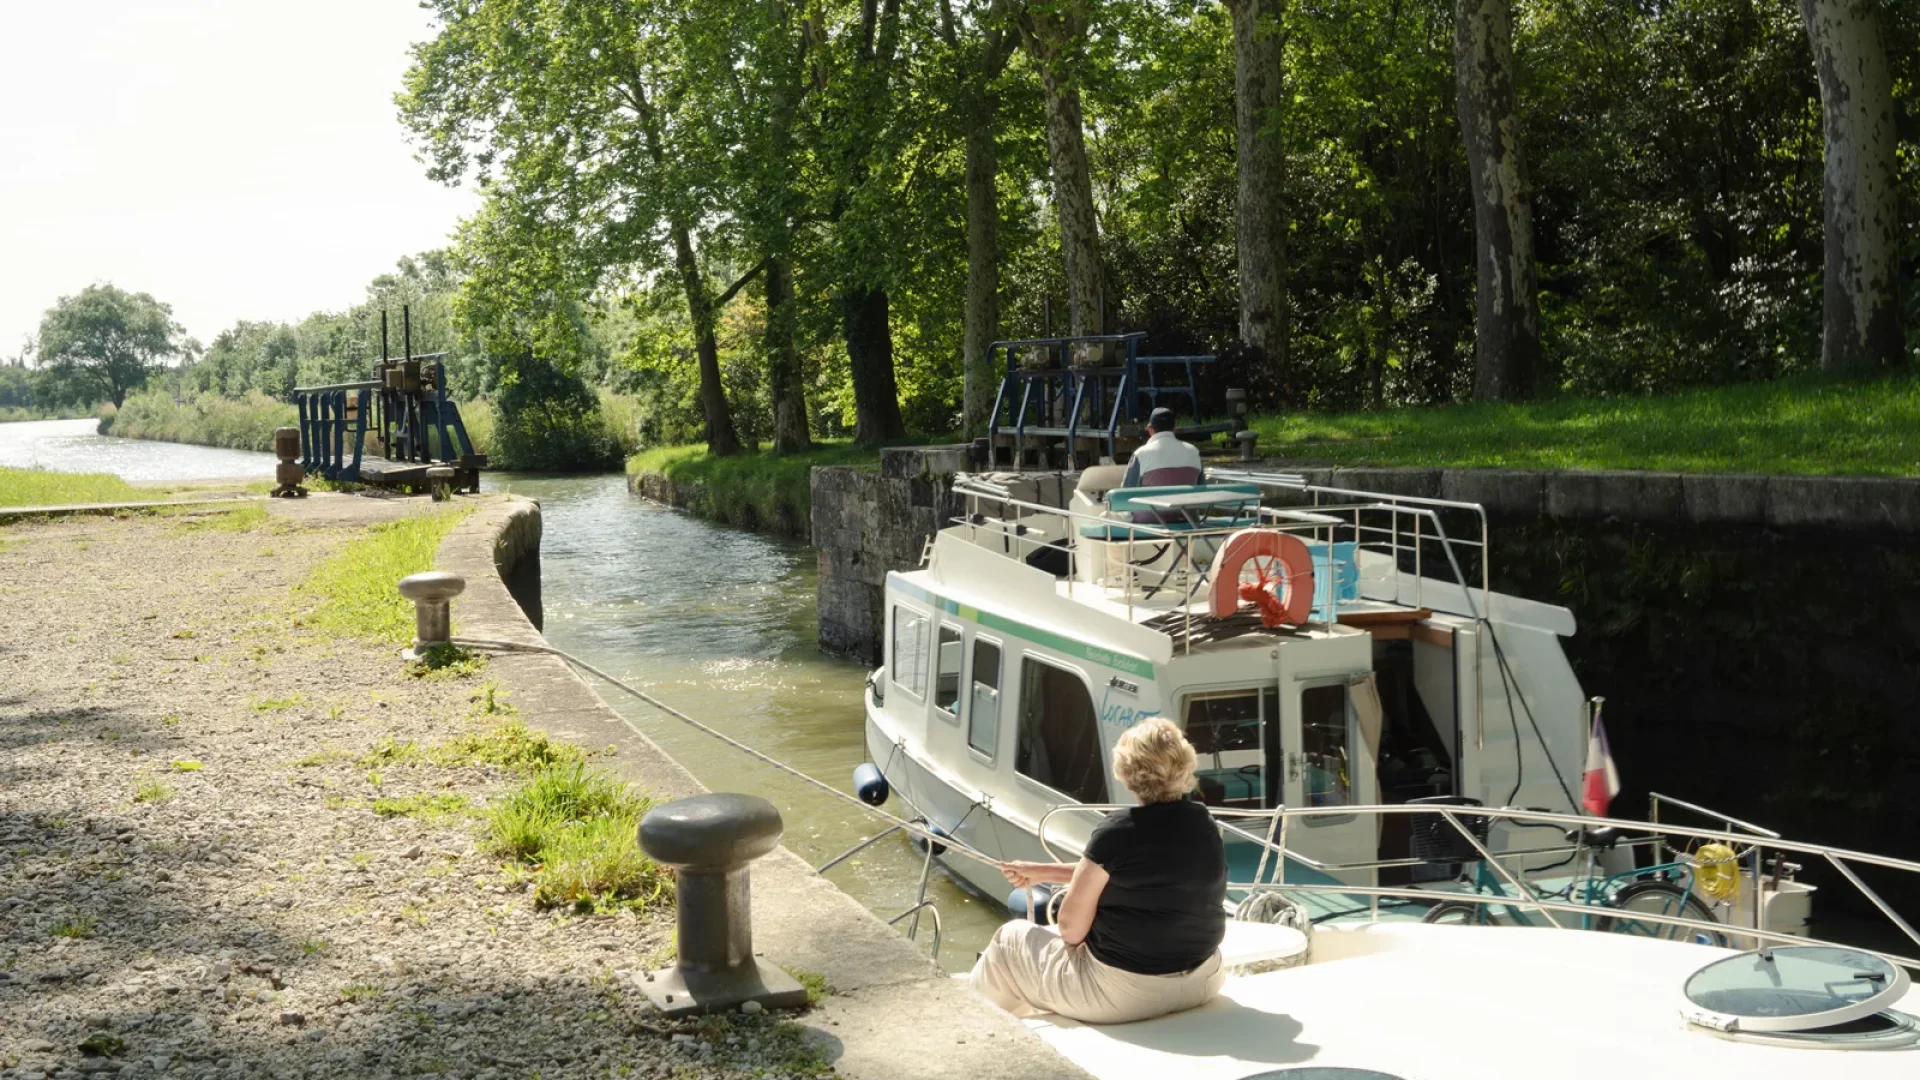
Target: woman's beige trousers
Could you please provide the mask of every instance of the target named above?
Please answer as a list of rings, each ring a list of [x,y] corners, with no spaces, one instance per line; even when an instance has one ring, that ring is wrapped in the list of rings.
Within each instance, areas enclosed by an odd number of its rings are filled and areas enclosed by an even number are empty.
[[[1168,975],[1143,975],[1122,970],[1099,961],[1085,945],[1067,946],[1055,929],[1020,920],[1004,924],[989,942],[971,973],[972,985],[989,1000],[1019,1018],[1048,1012],[1087,1023],[1110,1024],[1143,1020],[1200,1006],[1218,995],[1225,978],[1219,951],[1192,971]]]

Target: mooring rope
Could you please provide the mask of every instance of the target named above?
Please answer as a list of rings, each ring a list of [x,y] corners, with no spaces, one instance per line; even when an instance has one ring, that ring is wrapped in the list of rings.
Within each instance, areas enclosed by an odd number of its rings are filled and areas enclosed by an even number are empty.
[[[1001,861],[948,835],[935,834],[931,828],[895,816],[738,740],[564,651],[550,646],[455,637],[451,644],[500,651],[541,653],[555,656],[623,691],[663,713],[673,717],[769,766],[880,818],[896,828],[922,839],[997,867]],[[644,737],[645,733],[627,717],[616,712],[628,727]]]

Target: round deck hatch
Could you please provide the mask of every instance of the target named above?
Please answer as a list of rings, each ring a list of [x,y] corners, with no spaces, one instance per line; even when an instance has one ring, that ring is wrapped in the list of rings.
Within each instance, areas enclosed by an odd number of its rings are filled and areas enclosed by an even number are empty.
[[[1891,1007],[1906,991],[1910,981],[1904,971],[1876,955],[1854,950],[1823,946],[1792,946],[1752,951],[1712,962],[1691,975],[1684,984],[1688,1021],[1722,1031],[1773,1032],[1807,1032],[1860,1020]]]
[[[1385,1072],[1376,1072],[1370,1068],[1348,1068],[1337,1065],[1309,1065],[1303,1068],[1276,1068],[1270,1072],[1255,1072],[1250,1076],[1240,1076],[1240,1080],[1400,1080],[1400,1076],[1391,1076]]]
[[[1240,1078],[1240,1080],[1402,1080],[1396,1076],[1372,1070],[1333,1066],[1308,1066],[1267,1071]]]

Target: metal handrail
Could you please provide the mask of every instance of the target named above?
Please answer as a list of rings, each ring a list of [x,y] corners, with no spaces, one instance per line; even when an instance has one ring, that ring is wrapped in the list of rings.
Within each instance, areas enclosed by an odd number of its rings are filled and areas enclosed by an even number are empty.
[[[1409,500],[1422,505],[1399,505],[1393,496],[1380,496],[1385,501],[1328,508],[1355,514],[1356,522],[1288,521],[1293,508],[1252,506],[1257,526],[1283,532],[1311,534],[1338,528],[1369,528],[1358,523],[1358,514],[1369,511],[1395,514],[1390,550],[1396,569],[1395,602],[1400,602],[1399,554],[1403,549],[1414,553],[1416,579],[1423,573],[1420,521],[1431,524],[1431,539],[1440,545],[1467,610],[1452,612],[1478,621],[1486,616],[1490,599],[1490,582],[1485,578],[1489,543],[1483,511],[1475,504],[1419,499]],[[1130,564],[1137,544],[1187,542],[1228,536],[1248,526],[1242,523],[1209,528],[1171,529],[1157,523],[1136,523],[1013,497],[1004,486],[967,476],[955,480],[954,493],[1024,510],[1036,514],[1126,531],[1125,550]],[[1482,534],[1480,541],[1449,539],[1437,510],[1446,508],[1469,509],[1481,512]],[[1474,603],[1473,590],[1453,549],[1456,544],[1480,548],[1483,575],[1480,604]],[[1003,537],[1024,542],[1029,538],[1007,530],[1032,527],[1020,522],[974,520],[978,514],[969,514],[952,522],[976,531],[991,526]],[[1292,477],[1218,472],[1212,475],[1251,477],[1250,482],[1291,487]],[[1412,544],[1403,544],[1398,527],[1401,514],[1415,521]],[[1131,610],[1134,590],[1130,580],[1125,587],[1126,601]],[[1157,572],[1163,581],[1181,571],[1177,567]],[[1380,546],[1380,542],[1361,540],[1356,543],[1370,550]],[[1304,489],[1350,494],[1343,489],[1326,489],[1308,485]],[[1423,606],[1417,583],[1414,607]],[[1191,606],[1191,596],[1183,597],[1183,606]],[[1390,532],[1378,525],[1370,531]],[[1335,597],[1332,602],[1337,609],[1341,602]]]
[[[1278,856],[1280,881],[1252,886],[1377,896],[1400,896],[1428,900],[1474,899],[1470,894],[1429,890],[1380,890],[1374,887],[1285,883],[1283,870],[1288,859],[1324,873],[1369,868],[1368,864],[1325,864],[1285,847],[1285,824],[1296,818],[1405,814],[1437,815],[1446,820],[1519,895],[1492,898],[1503,906],[1538,908],[1551,922],[1553,909],[1592,914],[1591,905],[1559,905],[1542,899],[1515,880],[1499,860],[1534,854],[1520,851],[1491,852],[1463,825],[1458,814],[1530,825],[1560,825],[1585,829],[1612,827],[1647,833],[1664,844],[1669,836],[1709,841],[1726,839],[1726,831],[1511,807],[1500,808],[1422,804],[1255,809],[1207,807],[1221,830],[1255,844]],[[1822,858],[1912,941],[1920,947],[1920,932],[1853,871],[1855,863],[1920,874],[1920,862],[1755,834],[1753,866],[1758,867],[1761,847]],[[1764,930],[1760,924],[1762,875],[1755,873],[1754,925],[1737,927],[1723,923],[1697,925],[1723,933],[1822,944],[1837,944]],[[1059,812],[1107,812],[1128,807],[1124,804],[1060,804],[1049,809],[1036,827],[1036,837],[1050,858],[1061,861],[1046,839],[1046,825]],[[1272,820],[1281,827],[1279,844],[1228,822],[1222,818]],[[1920,967],[1920,962],[1881,950],[1871,950],[1907,966]],[[1726,818],[1708,810],[1707,816]],[[1688,926],[1687,920],[1670,920]]]

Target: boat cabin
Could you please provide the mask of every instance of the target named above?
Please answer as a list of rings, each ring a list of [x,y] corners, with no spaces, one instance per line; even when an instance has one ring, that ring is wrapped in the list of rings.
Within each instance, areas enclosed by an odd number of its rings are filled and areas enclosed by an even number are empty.
[[[934,824],[998,858],[1073,857],[1098,815],[1071,809],[1133,802],[1110,770],[1114,740],[1139,719],[1164,714],[1182,725],[1199,754],[1198,797],[1224,811],[1394,803],[1444,795],[1570,811],[1588,727],[1584,699],[1557,640],[1574,629],[1567,610],[1493,593],[1486,587],[1485,517],[1472,505],[1313,487],[1296,477],[1220,473],[1193,487],[1118,489],[1119,468],[1065,474],[964,477],[955,486],[967,499],[967,515],[936,536],[924,568],[887,577],[885,663],[869,680],[868,751],[893,788]],[[1373,867],[1408,857],[1407,816],[1324,815],[1300,819],[1285,873],[1356,883],[1404,884],[1421,866]],[[992,896],[1006,891],[992,875],[955,864]],[[1232,877],[1245,881],[1261,845],[1247,844]]]

